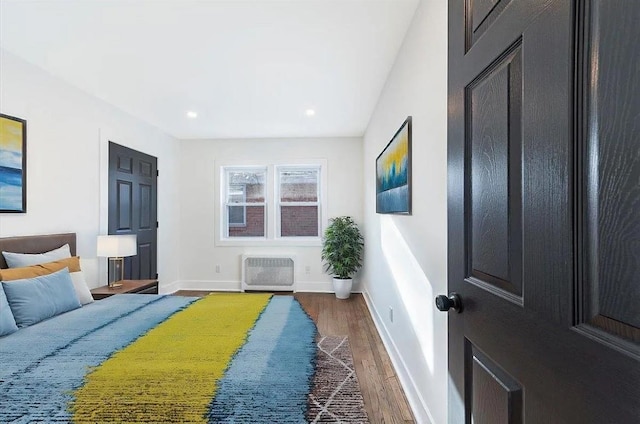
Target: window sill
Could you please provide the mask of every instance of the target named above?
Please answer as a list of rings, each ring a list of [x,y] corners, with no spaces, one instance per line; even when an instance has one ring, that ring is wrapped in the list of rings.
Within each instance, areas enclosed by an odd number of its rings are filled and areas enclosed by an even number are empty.
[[[233,239],[229,238],[221,239],[216,240],[216,246],[223,247],[233,247],[237,246],[241,247],[245,246],[266,247],[288,246],[299,247],[322,247],[322,238],[307,238],[301,237],[299,238],[278,238],[274,239],[254,238]]]

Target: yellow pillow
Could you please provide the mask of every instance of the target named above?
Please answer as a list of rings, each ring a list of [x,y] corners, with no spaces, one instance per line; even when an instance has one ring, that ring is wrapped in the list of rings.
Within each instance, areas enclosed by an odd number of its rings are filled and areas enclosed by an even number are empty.
[[[4,269],[0,269],[0,281],[9,281],[28,278],[32,278],[47,275],[55,272],[67,267],[70,273],[77,272],[81,270],[78,256],[41,264],[25,267]]]

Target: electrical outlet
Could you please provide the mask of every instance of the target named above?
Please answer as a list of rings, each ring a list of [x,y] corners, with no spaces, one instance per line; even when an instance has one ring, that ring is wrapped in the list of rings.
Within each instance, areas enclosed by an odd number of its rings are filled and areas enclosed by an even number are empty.
[[[219,264],[216,264],[215,267],[215,271],[216,273],[220,273],[221,272],[221,268]]]
[[[389,307],[389,316],[390,322],[393,322],[394,317],[393,314],[393,309],[390,305]]]
[[[305,265],[305,272],[306,274],[310,274],[311,272],[311,267],[307,265],[306,267]]]

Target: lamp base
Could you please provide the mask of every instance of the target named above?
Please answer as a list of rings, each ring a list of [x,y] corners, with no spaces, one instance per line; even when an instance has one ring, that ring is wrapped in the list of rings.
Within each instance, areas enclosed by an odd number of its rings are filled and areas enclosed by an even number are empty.
[[[110,257],[108,265],[108,287],[113,288],[122,286],[123,275],[124,269],[124,262],[122,257]]]

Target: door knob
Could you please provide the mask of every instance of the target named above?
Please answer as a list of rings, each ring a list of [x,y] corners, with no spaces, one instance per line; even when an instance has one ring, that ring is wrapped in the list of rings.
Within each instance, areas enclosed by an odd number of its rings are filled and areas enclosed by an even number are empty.
[[[460,297],[457,293],[453,292],[447,297],[446,295],[440,295],[436,296],[435,301],[436,306],[438,310],[443,311],[448,311],[452,308],[458,313],[462,312],[462,302]]]

